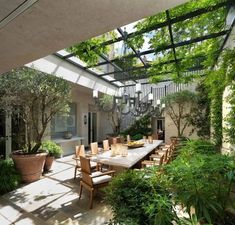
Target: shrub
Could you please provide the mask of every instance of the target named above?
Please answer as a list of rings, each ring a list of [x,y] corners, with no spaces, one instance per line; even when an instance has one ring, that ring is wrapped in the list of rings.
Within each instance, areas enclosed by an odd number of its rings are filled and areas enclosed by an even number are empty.
[[[196,140],[186,142],[179,153],[178,157],[170,164],[164,166],[157,170],[153,168],[140,171],[128,171],[118,175],[111,182],[107,190],[107,200],[113,211],[114,218],[109,224],[148,225],[152,225],[159,224],[164,225],[173,224],[196,224],[203,221],[212,224],[228,225],[228,216],[226,210],[230,203],[230,192],[235,180],[235,162],[234,157],[223,155],[216,153],[214,145],[207,141]],[[190,217],[189,219],[179,219],[176,214],[174,205],[183,205],[186,209]],[[195,214],[191,215],[191,208],[195,208]]]
[[[13,164],[12,160],[6,159],[8,160],[0,160],[0,193],[1,195],[15,189],[19,186],[20,182],[20,177]]]
[[[144,136],[150,135],[152,131],[151,126],[151,117],[147,115],[146,115],[144,116],[143,116],[139,119],[134,122],[131,126],[122,132],[123,135],[128,135],[135,136],[137,134],[146,135]]]
[[[172,224],[172,221],[177,219],[170,196],[159,184],[158,176],[156,176],[156,170],[147,171],[127,171],[120,174],[113,178],[110,184],[106,190],[106,200],[110,205],[113,211],[114,217],[110,224],[147,225],[162,224],[160,225],[168,224]]]
[[[46,141],[45,140],[42,144],[42,146],[43,150],[44,150],[51,156],[60,157],[63,152],[62,148],[54,142],[50,140]]]
[[[200,154],[204,154],[208,155],[215,154],[217,152],[214,144],[213,144],[209,141],[202,140],[198,139],[199,140],[191,140],[184,142],[184,146],[180,149],[182,155],[183,154],[188,154],[193,155],[198,153]]]
[[[133,136],[132,139],[133,140],[139,140],[143,138],[143,135],[141,134],[137,134]]]
[[[234,159],[231,157],[219,154],[211,154],[210,150],[208,154],[201,154],[197,153],[197,148],[195,148],[193,155],[189,149],[190,154],[185,154],[185,152],[181,152],[177,159],[169,165],[165,167],[165,176],[168,181],[168,187],[175,197],[176,202],[185,206],[189,215],[192,206],[195,210],[196,218],[202,219],[214,224],[213,222],[218,221],[222,222],[225,215],[225,210],[229,202],[229,196],[232,184],[235,178],[235,166]],[[199,150],[202,151],[203,147]]]

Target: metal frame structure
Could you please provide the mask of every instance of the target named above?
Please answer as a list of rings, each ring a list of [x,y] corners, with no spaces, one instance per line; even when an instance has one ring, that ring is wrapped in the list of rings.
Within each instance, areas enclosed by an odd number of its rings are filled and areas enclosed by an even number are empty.
[[[202,15],[206,13],[213,12],[220,9],[225,7],[229,8],[235,3],[231,0],[226,1],[209,7],[198,9],[194,11],[172,18],[170,16],[170,10],[165,10],[166,21],[159,23],[147,28],[140,31],[134,31],[134,32],[125,34],[122,28],[117,28],[117,32],[118,32],[120,36],[116,38],[102,43],[103,46],[107,46],[121,41],[126,42],[129,38],[133,38],[137,35],[141,35],[161,28],[167,28],[169,32],[170,42],[168,45],[162,46],[144,51],[141,52],[131,45],[129,46],[133,53],[124,56],[120,58],[109,59],[106,55],[99,55],[102,61],[92,66],[83,66],[70,59],[76,55],[72,53],[62,56],[58,52],[54,54],[64,60],[65,60],[99,78],[117,87],[122,87],[124,82],[128,80],[132,80],[134,84],[126,84],[129,85],[135,85],[136,81],[139,80],[148,78],[147,69],[151,67],[151,64],[145,61],[143,57],[145,55],[153,53],[156,54],[162,51],[167,50],[171,50],[173,53],[173,59],[166,62],[162,62],[157,65],[173,64],[177,67],[182,59],[177,57],[177,48],[180,47],[185,46],[203,41],[220,37],[224,37],[217,52],[215,63],[219,56],[227,39],[230,34],[235,22],[233,21],[232,25],[227,29],[225,29],[216,33],[212,33],[182,41],[177,43],[174,39],[174,35],[172,25],[179,22],[183,22]],[[137,67],[135,66],[128,68],[122,68],[116,64],[118,60],[124,60],[128,58],[134,58],[139,59],[142,65]],[[94,68],[105,65],[111,65],[115,70],[111,72],[101,73],[95,73]],[[189,68],[184,72],[191,71],[196,71],[204,69],[200,67]],[[126,75],[120,78],[115,78],[115,74],[119,73]],[[133,77],[128,74],[133,71],[138,72],[138,74]],[[167,71],[158,75],[166,75],[171,73],[171,71]],[[104,77],[113,75],[113,79],[107,79]]]

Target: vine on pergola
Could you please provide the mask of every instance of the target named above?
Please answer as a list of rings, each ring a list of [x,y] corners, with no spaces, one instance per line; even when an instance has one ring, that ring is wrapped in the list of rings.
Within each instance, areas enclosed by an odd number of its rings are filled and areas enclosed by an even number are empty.
[[[188,75],[187,71],[200,70],[205,70],[212,67],[215,63],[218,57],[223,41],[223,37],[226,33],[225,20],[228,9],[226,0],[192,0],[184,4],[179,6],[157,14],[140,21],[135,26],[135,31],[120,39],[114,31],[110,32],[75,45],[69,48],[69,51],[87,63],[89,67],[98,65],[99,60],[102,55],[110,56],[114,48],[113,43],[117,40],[122,40],[126,41],[128,47],[133,50],[135,54],[129,51],[124,55],[115,58],[111,58],[112,63],[117,64],[121,72],[126,69],[126,63],[130,68],[142,66],[145,72],[136,69],[128,73],[128,79],[132,77],[137,78],[140,74],[144,74],[145,76],[150,78],[150,82],[159,82],[160,80],[171,79],[178,82],[188,82],[194,78],[201,75],[200,73],[196,76],[192,74]],[[132,59],[143,59],[145,51],[140,51],[147,41],[150,49],[147,53],[154,54],[153,60],[148,61],[143,65],[140,61]]]

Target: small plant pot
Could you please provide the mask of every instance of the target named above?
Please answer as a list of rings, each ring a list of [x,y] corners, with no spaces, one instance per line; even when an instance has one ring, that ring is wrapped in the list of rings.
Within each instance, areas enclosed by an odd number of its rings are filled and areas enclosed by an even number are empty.
[[[53,162],[55,157],[53,156],[46,156],[44,167],[44,171],[47,172],[51,169]]]

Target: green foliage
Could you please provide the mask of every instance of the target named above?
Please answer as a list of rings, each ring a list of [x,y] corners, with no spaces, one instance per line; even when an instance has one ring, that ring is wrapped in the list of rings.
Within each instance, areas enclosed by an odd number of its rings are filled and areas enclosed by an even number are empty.
[[[135,76],[145,74],[149,77],[151,82],[158,82],[164,79],[172,79],[177,82],[181,82],[185,83],[193,81],[193,78],[200,76],[201,74],[196,75],[192,74],[189,75],[186,73],[192,69],[209,69],[213,66],[218,55],[218,51],[223,41],[223,37],[219,37],[176,47],[176,52],[177,64],[174,60],[174,52],[169,46],[171,46],[171,40],[167,22],[168,19],[165,11],[152,16],[151,16],[138,22],[135,26],[136,34],[131,34],[127,36],[126,44],[129,48],[133,47],[137,50],[142,49],[145,44],[149,44],[150,48],[155,49],[155,55],[150,67],[147,72],[137,71],[132,71],[128,76]],[[194,17],[189,19],[172,24],[172,30],[175,44],[193,39],[213,33],[217,33],[226,29],[226,24],[225,24],[228,8],[226,7],[221,7],[217,9]],[[102,54],[111,55],[115,46],[113,45],[109,48],[103,43],[111,39],[115,39],[117,36],[113,31],[106,34],[93,38],[87,41],[82,42],[71,47],[68,50],[78,56],[89,65],[93,65],[97,63],[100,55]],[[225,0],[191,0],[177,7],[168,10],[170,19],[173,19],[179,16],[183,16],[196,10],[205,8],[209,9],[219,3],[225,2]],[[122,68],[126,69],[136,65],[136,58],[126,57],[124,60],[121,56],[120,58],[116,58],[115,62]]]
[[[139,134],[137,134],[132,137],[130,138],[133,140],[139,140],[143,138],[143,135]]]
[[[150,135],[152,130],[151,129],[150,127],[151,123],[151,117],[147,115],[144,116],[137,120],[128,128],[125,131],[121,132],[125,135],[129,135],[133,137],[134,136],[138,134],[139,135],[145,136]]]
[[[131,170],[118,175],[113,178],[112,182],[111,182],[106,191],[107,195],[107,201],[111,206],[114,213],[114,221],[123,224],[127,221],[132,223],[130,224],[148,224],[146,220],[147,220],[147,216],[143,213],[143,209],[142,205],[146,199],[145,194],[152,191],[151,188],[146,179],[143,179],[143,174]]]
[[[217,153],[216,148],[215,150],[215,145],[213,144],[209,141],[197,139],[198,140],[190,140],[184,143],[186,144],[180,149],[181,155],[187,155],[192,156],[196,154],[202,154],[211,155]]]
[[[68,103],[70,99],[70,87],[69,83],[61,78],[28,68],[22,68],[5,74],[0,77],[0,107],[6,111],[10,110],[14,114],[22,119],[25,125],[26,129],[25,129],[27,141],[26,143],[28,152],[30,153],[37,152],[41,145],[41,140],[49,122],[56,113],[61,112],[65,113],[68,109]],[[35,142],[35,145],[31,144]]]
[[[208,90],[202,80],[198,85],[196,89],[196,93],[197,95],[195,107],[193,107],[192,113],[190,119],[190,124],[194,127],[193,130],[193,132],[195,128],[197,131],[197,135],[202,138],[209,138],[210,136],[210,102]]]
[[[209,96],[211,100],[211,122],[213,129],[213,138],[218,148],[221,146],[222,142],[223,133],[222,124],[222,114],[223,98],[223,94],[225,87],[232,84],[231,90],[233,90],[233,82],[235,75],[234,69],[235,67],[235,48],[233,49],[225,49],[222,54],[219,60],[218,68],[212,71],[207,75],[205,83],[209,91]],[[233,108],[228,116],[227,121],[231,126],[227,129],[225,131],[228,135],[231,142],[233,142],[233,133],[234,135],[233,128],[234,130],[233,121],[234,117],[233,117],[235,108],[234,110]],[[233,91],[232,93],[229,98],[233,106]]]
[[[234,158],[227,156],[213,153],[214,151],[213,146],[208,142],[198,140],[187,143],[185,147],[180,151],[180,155],[169,165],[165,167],[165,180],[169,181],[167,185],[169,190],[174,193],[176,203],[183,204],[186,208],[190,216],[191,214],[191,207],[195,207],[195,212],[196,218],[201,219],[213,224],[220,221],[223,225],[225,210],[229,203],[229,193],[230,193],[232,184],[235,180],[235,165]]]
[[[130,170],[122,173],[114,177],[106,191],[106,199],[112,209],[114,217],[110,224],[152,225],[165,224],[179,224],[183,225],[190,224],[197,224],[200,220],[212,224],[216,224],[227,225],[229,220],[226,215],[226,208],[231,204],[230,193],[235,181],[235,162],[234,158],[216,153],[215,146],[208,141],[200,140],[189,141],[181,148],[179,156],[171,163],[161,168],[148,168],[144,170],[136,171]],[[190,218],[188,219],[184,218],[178,219],[175,205],[181,205],[186,208]],[[190,210],[195,208],[195,214]]]
[[[62,148],[54,142],[50,140],[42,142],[42,149],[46,151],[50,156],[60,157],[63,152]]]
[[[178,137],[183,136],[185,128],[190,125],[190,118],[192,113],[193,107],[195,103],[196,97],[195,93],[191,92],[187,90],[183,90],[185,91],[176,92],[172,94],[167,95],[163,100],[166,104],[165,111],[170,117],[171,119],[174,123],[177,129],[178,133],[177,132]]]
[[[0,195],[4,194],[15,189],[19,186],[20,182],[20,176],[15,168],[13,163],[12,160],[6,159],[8,160],[0,160]]]
[[[228,138],[227,139],[231,144],[235,144],[235,86],[234,82],[235,76],[235,48],[231,49],[227,49],[223,56],[223,61],[221,62],[220,71],[221,69],[226,76],[227,80],[227,84],[228,84],[230,89],[230,93],[228,97],[227,96],[227,100],[230,105],[231,106],[230,111],[226,117],[225,120],[228,126],[225,128],[225,132]]]
[[[85,61],[88,65],[92,65],[97,63],[99,58],[100,53],[101,54],[104,54],[108,52],[108,47],[100,44],[107,40],[103,34],[102,36],[96,37],[83,42],[77,44],[67,49],[71,52],[78,56],[81,60]]]
[[[129,170],[114,177],[106,191],[107,196],[106,199],[110,205],[113,211],[114,215],[113,221],[109,224],[125,224],[140,225],[138,224],[147,225],[153,225],[157,224],[168,225],[172,224],[172,220],[177,219],[172,206],[172,203],[168,194],[158,186],[158,181],[156,176],[146,176],[145,172]],[[156,171],[152,170],[154,175]]]

